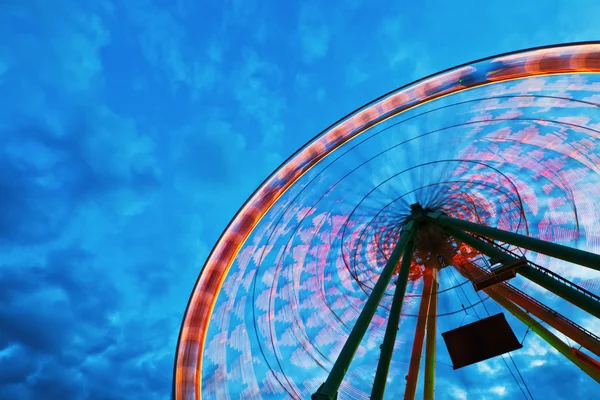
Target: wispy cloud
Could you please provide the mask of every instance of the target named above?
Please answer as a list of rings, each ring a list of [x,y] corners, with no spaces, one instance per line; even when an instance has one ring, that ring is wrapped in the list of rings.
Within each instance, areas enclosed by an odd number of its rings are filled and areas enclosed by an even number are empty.
[[[298,35],[301,47],[303,59],[306,63],[311,63],[325,57],[329,49],[330,35],[329,27],[322,11],[315,5],[304,4],[300,10],[298,26]]]
[[[504,396],[507,394],[507,390],[505,386],[495,386],[491,388],[490,387],[490,392],[495,394],[498,396]]]

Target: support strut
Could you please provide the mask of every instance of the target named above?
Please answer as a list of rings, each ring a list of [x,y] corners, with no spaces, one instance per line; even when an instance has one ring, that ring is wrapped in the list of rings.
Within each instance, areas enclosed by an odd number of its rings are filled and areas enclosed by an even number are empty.
[[[379,400],[383,398],[390,364],[394,348],[405,293],[411,264],[414,241],[411,239],[408,243],[404,252],[399,273],[398,278],[386,329],[380,355],[370,399],[373,400]]]
[[[417,384],[419,372],[426,326],[433,284],[433,274],[432,269],[426,269],[424,273],[424,284],[415,332],[411,358],[410,362],[404,399],[407,400],[411,400],[415,398]]]
[[[434,400],[435,375],[436,345],[436,329],[437,305],[438,289],[439,285],[437,281],[437,268],[432,268],[432,287],[427,321],[426,344],[425,366],[424,385],[424,400]]]
[[[336,399],[338,390],[358,348],[378,307],[403,252],[413,234],[413,223],[411,220],[404,228],[401,233],[400,237],[381,274],[362,310],[358,318],[330,372],[326,380],[312,396],[312,400],[332,400]]]
[[[600,255],[534,238],[519,234],[450,217],[440,213],[430,213],[427,214],[428,219],[434,221],[439,225],[445,227],[454,227],[483,236],[521,247],[556,258],[591,268],[600,271]]]

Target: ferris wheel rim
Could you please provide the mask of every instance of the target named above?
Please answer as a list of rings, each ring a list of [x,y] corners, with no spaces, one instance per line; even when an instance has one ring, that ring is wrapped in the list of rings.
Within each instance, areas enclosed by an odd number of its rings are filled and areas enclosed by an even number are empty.
[[[195,282],[184,313],[178,337],[174,361],[172,398],[176,399],[185,398],[185,394],[179,396],[178,385],[184,381],[189,384],[190,382],[182,377],[178,378],[178,373],[185,369],[193,368],[188,364],[179,362],[181,355],[193,357],[188,354],[183,355],[182,339],[191,329],[196,330],[187,324],[191,306],[195,303],[195,296],[202,278],[206,276],[206,270],[216,253],[223,245],[222,241],[249,206],[252,206],[256,196],[293,161],[325,135],[357,115],[381,103],[392,96],[425,83],[429,80],[442,77],[456,71],[482,63],[497,59],[521,55],[549,50],[555,50],[574,49],[569,58],[573,56],[600,52],[600,41],[584,41],[534,47],[499,54],[482,58],[443,70],[411,82],[396,89],[390,91],[369,102],[344,116],[313,137],[278,166],[254,191],[235,214],[221,234],[210,252]],[[544,76],[577,73],[600,73],[600,65],[593,68],[579,68],[570,66],[563,71],[546,73],[527,73],[517,77],[483,81],[446,92],[441,95],[437,93],[424,94],[420,100],[406,108],[394,111],[387,118],[394,116],[427,102],[441,97],[487,85],[517,79],[539,76]],[[196,350],[194,388],[195,398],[202,399],[201,385],[202,356],[206,330],[205,328]],[[214,295],[213,307],[222,285],[226,278],[230,263],[223,272],[220,281],[219,288]],[[231,260],[235,258],[244,242],[257,225],[255,224],[247,231]],[[267,211],[287,189],[285,189],[273,200],[256,221],[257,224]],[[372,126],[365,124],[362,130],[352,135],[348,140],[358,136]],[[293,178],[288,187],[292,185],[303,174],[299,174]],[[343,141],[327,152],[327,155],[347,141]],[[594,51],[584,51],[585,46],[592,46]],[[322,158],[315,161],[313,165],[317,164]],[[212,315],[212,308],[207,315]],[[494,72],[493,68],[487,72]],[[600,64],[600,60],[595,61]]]

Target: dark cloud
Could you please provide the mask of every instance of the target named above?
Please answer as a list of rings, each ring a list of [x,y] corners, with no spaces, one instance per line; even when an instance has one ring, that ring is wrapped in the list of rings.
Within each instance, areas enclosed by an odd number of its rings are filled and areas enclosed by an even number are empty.
[[[207,252],[236,210],[280,161],[333,120],[365,102],[386,91],[423,66],[413,57],[399,57],[397,49],[382,55],[360,24],[351,27],[337,44],[313,6],[297,18],[269,12],[269,7],[250,8],[244,0],[226,8],[219,2],[178,1],[177,11],[168,7],[172,2],[135,1],[127,8],[107,0],[78,1],[0,0],[0,33],[11,46],[0,46],[0,187],[0,399],[165,399],[170,395],[175,344],[186,302]],[[359,86],[360,96],[339,82],[346,65],[373,72]],[[431,69],[450,66],[423,45],[397,39],[396,44],[431,56]],[[302,95],[295,99],[286,87],[297,72],[307,76]],[[552,384],[564,370],[556,365],[543,370],[537,388]],[[458,52],[469,46],[444,46],[459,63],[474,57]],[[468,387],[476,378],[458,376],[460,383]],[[315,103],[325,93],[336,102]],[[435,35],[446,40],[463,43],[451,35]],[[370,48],[365,52],[345,47],[344,41],[357,48]],[[571,369],[564,377],[579,382]],[[561,388],[556,398],[572,396]],[[315,67],[298,66],[302,58]],[[406,31],[423,32],[407,26]]]
[[[0,244],[6,255],[0,263],[0,379],[0,398],[97,399],[137,398],[160,398],[170,384],[170,373],[162,374],[172,368],[172,350],[165,353],[163,349],[173,347],[173,333],[177,330],[178,318],[146,316],[147,309],[123,310],[124,303],[143,304],[173,274],[157,263],[148,267],[150,273],[142,274],[144,267],[136,265],[135,257],[115,265],[108,264],[105,253],[115,252],[115,248],[103,248],[97,244],[87,244],[86,232],[96,232],[103,244],[109,224],[73,225],[75,220],[100,211],[117,226],[128,219],[122,212],[123,203],[142,201],[160,188],[160,178],[151,161],[151,150],[147,140],[136,133],[134,126],[101,109],[73,117],[62,132],[36,120],[2,131],[3,145],[0,150]],[[105,130],[115,129],[121,135],[104,135]],[[123,201],[117,195],[124,190],[130,193]],[[152,232],[160,236],[161,230]]]
[[[77,119],[77,123],[72,123],[67,133],[59,133],[40,123],[30,122],[26,125],[0,131],[0,136],[4,138],[5,144],[0,151],[0,206],[3,211],[0,215],[0,240],[26,242],[33,242],[45,240],[56,235],[57,231],[66,223],[70,211],[67,206],[75,202],[81,203],[95,196],[101,196],[107,192],[122,187],[128,187],[141,194],[158,186],[159,179],[155,172],[145,165],[128,160],[125,165],[119,165],[122,161],[116,155],[112,143],[93,143],[93,139],[99,135],[97,129],[91,124],[104,124],[111,121],[102,121],[97,114],[86,120]],[[90,151],[89,147],[93,147],[92,151],[104,152],[101,156],[90,157],[85,153]],[[120,144],[126,147],[127,141]]]
[[[147,309],[131,310],[131,315],[121,308],[124,296],[103,272],[92,265],[94,257],[83,251],[71,248],[50,253],[43,264],[38,266],[14,265],[1,265],[0,289],[2,305],[0,311],[0,393],[26,393],[33,398],[64,399],[88,398],[101,399],[136,398],[161,398],[169,384],[172,362],[171,341],[179,323],[178,318],[146,316]],[[119,313],[126,321],[117,321]]]

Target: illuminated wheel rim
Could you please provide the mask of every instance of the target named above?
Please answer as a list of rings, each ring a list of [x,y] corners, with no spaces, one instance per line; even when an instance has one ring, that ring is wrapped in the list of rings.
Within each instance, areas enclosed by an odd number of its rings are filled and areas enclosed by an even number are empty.
[[[175,399],[215,398],[224,395],[255,397],[308,397],[324,378],[340,343],[319,344],[318,340],[333,340],[323,329],[330,323],[338,333],[350,330],[359,303],[366,298],[398,234],[407,205],[415,200],[440,206],[449,214],[598,253],[600,246],[600,230],[595,224],[600,211],[594,201],[600,194],[600,148],[600,74],[600,43],[595,42],[533,49],[488,58],[432,75],[387,94],[332,125],[282,164],[256,191],[234,217],[212,251],[198,278],[187,308],[177,347],[174,383]],[[540,254],[531,257],[559,273],[570,276],[596,294],[600,290],[598,275],[581,276],[567,266],[551,263]],[[359,398],[366,389],[349,384],[341,387],[340,398]],[[320,243],[340,264],[326,269],[317,251]],[[253,317],[235,308],[240,290],[246,290],[246,311],[254,309]],[[217,355],[222,351],[209,345],[241,349],[235,358]],[[369,344],[381,341],[381,326],[375,321]],[[306,311],[310,295],[325,297],[314,310]],[[311,273],[322,279],[310,290],[303,284]],[[247,362],[237,368],[237,375],[229,372],[229,364]],[[277,232],[291,232],[289,237],[277,243]],[[323,283],[332,272],[338,276],[335,283]],[[257,288],[268,274],[273,283]],[[380,316],[385,316],[390,303],[382,303]],[[343,312],[336,312],[336,301],[345,303]],[[362,188],[357,195],[351,194],[353,186]],[[320,321],[311,321],[315,314],[324,315]],[[417,276],[413,296],[418,298]],[[351,165],[329,167],[337,162]],[[327,250],[325,233],[331,237]],[[275,269],[266,273],[267,264]],[[240,389],[232,391],[232,382]]]

